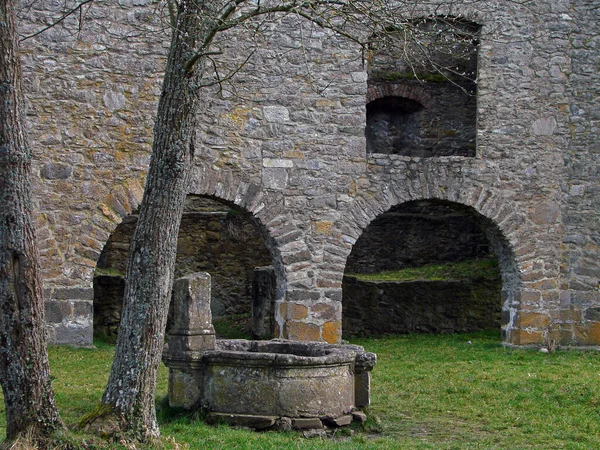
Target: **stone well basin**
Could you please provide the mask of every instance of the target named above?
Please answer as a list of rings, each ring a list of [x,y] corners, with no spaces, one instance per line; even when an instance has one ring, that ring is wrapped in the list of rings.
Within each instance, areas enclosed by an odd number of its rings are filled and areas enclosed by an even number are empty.
[[[354,406],[354,374],[353,367],[356,354],[352,350],[291,342],[229,341],[220,342],[221,349],[207,353],[204,357],[207,367],[204,389],[205,402],[210,411],[222,413],[270,415],[289,417],[336,417],[351,413]]]
[[[203,409],[212,418],[254,428],[308,429],[347,425],[354,419],[363,421],[366,416],[354,409],[369,405],[370,373],[376,362],[376,355],[365,351],[361,346],[328,344],[323,342],[304,342],[276,339],[268,341],[216,340],[210,308],[210,274],[196,273],[178,279],[174,284],[170,325],[162,358],[169,371],[169,402],[171,406],[190,410]]]
[[[209,413],[209,417],[220,418],[234,424],[263,428],[275,426],[283,420],[288,422],[292,428],[319,428],[326,424],[343,425],[352,422],[352,412],[359,406],[368,405],[369,372],[375,363],[375,355],[364,351],[363,347],[351,345],[334,345],[316,342],[303,342],[283,340],[259,341],[235,340],[217,340],[214,350],[205,351],[184,367],[183,361],[173,361],[165,358],[166,365],[170,368],[169,389],[169,399],[172,406],[190,407],[190,394]]]

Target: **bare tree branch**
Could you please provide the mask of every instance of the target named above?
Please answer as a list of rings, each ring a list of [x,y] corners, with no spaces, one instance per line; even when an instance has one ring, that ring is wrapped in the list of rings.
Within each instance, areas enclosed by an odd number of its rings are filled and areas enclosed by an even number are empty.
[[[41,34],[50,29],[56,26],[75,13],[79,12],[80,16],[78,29],[81,31],[82,15],[82,9],[85,5],[93,2],[95,0],[84,0],[73,8],[65,13],[59,18],[49,25],[34,33],[21,38],[20,41],[22,42],[26,40],[30,39]]]

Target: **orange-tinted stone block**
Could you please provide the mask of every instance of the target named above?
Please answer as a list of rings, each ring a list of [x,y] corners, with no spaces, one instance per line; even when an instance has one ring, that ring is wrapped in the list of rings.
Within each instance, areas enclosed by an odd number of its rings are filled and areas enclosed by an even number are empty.
[[[600,323],[590,323],[589,326],[589,344],[594,345],[600,345]]]
[[[284,326],[284,338],[293,340],[306,341],[318,341],[320,338],[320,327],[316,325],[307,323],[299,322],[287,321]]]
[[[542,344],[544,341],[544,333],[541,331],[531,331],[529,332],[525,330],[514,330],[511,334],[511,339],[515,345],[521,345]]]
[[[286,318],[287,316],[287,303],[281,303],[279,307],[279,313],[282,318]]]
[[[341,324],[340,322],[326,322],[323,326],[323,330],[322,334],[325,341],[332,344],[336,344],[340,342],[342,333]]]
[[[316,222],[315,223],[315,229],[317,233],[322,234],[331,234],[333,225],[333,222],[329,221],[318,221]]]
[[[550,315],[546,314],[536,313],[520,311],[518,315],[517,323],[517,327],[522,328],[534,328],[536,329],[549,327],[551,320]]]
[[[573,328],[574,339],[575,339],[577,345],[600,345],[600,323],[590,323],[586,325],[575,325]]]
[[[295,303],[287,303],[287,319],[295,321],[305,319],[308,315],[308,307],[304,305]]]

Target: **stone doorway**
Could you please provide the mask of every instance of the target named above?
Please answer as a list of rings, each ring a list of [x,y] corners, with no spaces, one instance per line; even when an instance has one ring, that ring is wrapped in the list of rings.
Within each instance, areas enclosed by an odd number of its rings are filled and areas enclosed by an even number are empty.
[[[495,224],[478,213],[473,208],[453,202],[430,199],[407,202],[393,207],[372,221],[357,241],[347,261],[343,283],[343,335],[374,335],[419,332],[435,333],[472,331],[490,329],[506,329],[511,317],[516,268],[506,242]],[[431,265],[444,266],[437,274],[428,270]]]
[[[264,234],[261,227],[249,213],[234,205],[212,198],[190,195],[187,199],[182,218],[177,248],[175,279],[191,273],[206,272],[211,273],[212,283],[211,309],[215,322],[222,320],[234,326],[241,333],[253,334],[251,315],[254,290],[260,296],[274,296],[275,275],[273,270],[264,269],[272,264],[272,255],[265,243]],[[137,222],[137,211],[125,218],[110,236],[99,258],[94,275],[94,336],[112,340],[116,338],[121,313],[125,271],[129,244]],[[263,328],[261,337],[272,337],[272,310],[268,308],[262,310],[266,324]],[[276,299],[269,298],[266,307]]]

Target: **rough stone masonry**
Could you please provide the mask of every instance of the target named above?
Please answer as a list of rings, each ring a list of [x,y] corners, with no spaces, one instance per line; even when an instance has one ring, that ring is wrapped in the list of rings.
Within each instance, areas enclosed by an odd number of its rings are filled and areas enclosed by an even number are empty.
[[[277,280],[274,337],[335,342],[341,340],[342,280],[348,255],[364,229],[381,214],[398,205],[415,200],[432,200],[470,212],[482,225],[502,271],[503,340],[509,345],[542,345],[550,339],[567,346],[600,346],[600,136],[600,73],[598,66],[600,9],[596,0],[542,0],[535,2],[458,2],[421,11],[415,19],[448,14],[478,33],[471,53],[476,59],[476,101],[449,99],[435,77],[408,78],[397,65],[387,68],[398,77],[373,76],[390,58],[365,58],[351,43],[289,16],[268,25],[254,54],[229,85],[205,91],[196,145],[195,177],[188,192],[222,200],[249,212],[259,222],[273,259]],[[50,337],[53,342],[86,345],[92,341],[93,274],[101,251],[118,224],[135,211],[141,200],[164,58],[170,40],[159,3],[152,0],[108,0],[95,2],[79,16],[22,43],[30,138],[36,154],[34,188]],[[31,34],[62,14],[63,2],[40,0],[23,10],[20,26],[23,34]],[[231,30],[220,41],[222,73],[246,58],[250,39],[241,30]],[[407,155],[392,133],[414,132]],[[435,136],[462,150],[449,153]],[[367,135],[373,138],[367,152],[366,127],[377,124]],[[421,141],[433,149],[429,153],[418,150]],[[458,105],[460,112],[454,115],[443,112]],[[394,151],[380,151],[378,141]],[[367,117],[367,104],[377,111]]]

